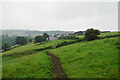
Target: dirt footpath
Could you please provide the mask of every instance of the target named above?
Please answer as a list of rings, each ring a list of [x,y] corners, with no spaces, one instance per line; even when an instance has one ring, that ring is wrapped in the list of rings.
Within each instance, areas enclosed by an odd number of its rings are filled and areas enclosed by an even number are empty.
[[[67,76],[64,70],[61,65],[60,60],[59,58],[52,54],[47,51],[46,54],[51,57],[52,65],[52,72],[57,75],[56,76],[55,78],[67,78]]]

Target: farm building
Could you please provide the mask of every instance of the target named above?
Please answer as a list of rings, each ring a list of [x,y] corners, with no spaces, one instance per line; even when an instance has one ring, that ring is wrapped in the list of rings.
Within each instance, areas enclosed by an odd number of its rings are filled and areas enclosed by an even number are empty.
[[[58,40],[58,38],[54,36],[50,36],[50,37],[46,39],[48,40]]]
[[[76,35],[84,35],[85,31],[79,31],[77,32],[73,33]]]

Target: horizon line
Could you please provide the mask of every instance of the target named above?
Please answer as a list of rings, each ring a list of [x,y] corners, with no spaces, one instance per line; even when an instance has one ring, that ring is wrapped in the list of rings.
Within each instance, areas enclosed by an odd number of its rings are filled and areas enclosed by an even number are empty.
[[[60,30],[60,29],[57,30],[57,29],[56,30],[36,30],[36,29],[30,29],[28,30],[28,29],[0,29],[0,30],[24,30],[24,31],[86,31],[86,30]],[[100,31],[119,31],[119,30],[100,30]],[[88,29],[90,29],[89,27]],[[99,30],[99,29],[98,29]]]

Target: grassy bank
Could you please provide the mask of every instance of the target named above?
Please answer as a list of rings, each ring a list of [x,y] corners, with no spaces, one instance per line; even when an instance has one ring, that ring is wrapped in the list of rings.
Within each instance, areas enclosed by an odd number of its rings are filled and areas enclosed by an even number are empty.
[[[21,53],[26,54],[27,52],[31,53],[35,53],[31,50],[45,48],[46,47],[53,46],[53,47],[57,45],[59,43],[63,43],[61,42],[67,41],[68,42],[73,40],[56,40],[54,41],[50,41],[39,43],[33,44],[35,43],[31,43],[21,46],[17,47],[13,49],[3,52],[2,55],[5,56],[9,55],[13,55],[13,56],[17,54],[18,55],[19,54],[23,54]]]
[[[99,40],[97,40],[86,42],[88,41],[82,42],[81,42],[73,44],[66,46],[61,47],[53,50],[50,50],[50,54],[51,53],[59,57],[61,61],[62,65],[66,72],[69,78],[116,78],[118,75],[118,49],[117,45],[118,41],[118,37],[116,37],[112,38]]]
[[[97,36],[99,37],[103,37],[116,35],[120,35],[120,31],[119,33],[117,32],[109,32],[107,33],[102,33],[99,35]],[[85,37],[85,35],[78,35],[80,36],[76,36],[79,37],[80,39]]]

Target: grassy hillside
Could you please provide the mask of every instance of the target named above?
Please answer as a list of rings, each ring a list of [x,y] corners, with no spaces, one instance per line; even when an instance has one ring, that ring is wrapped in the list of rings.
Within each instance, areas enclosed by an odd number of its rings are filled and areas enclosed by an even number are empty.
[[[99,35],[97,36],[101,37],[110,36],[116,35],[120,35],[120,33],[116,32],[111,32],[107,33],[102,33]]]
[[[120,33],[116,32],[111,32],[107,33],[102,33],[99,35],[98,36],[98,37],[102,37],[109,36],[118,35],[119,34],[120,36]],[[76,37],[82,38],[86,37],[84,36],[86,35],[80,35]]]
[[[42,52],[36,52],[38,53],[32,52],[30,53],[35,53],[30,55],[25,56],[21,53],[24,53],[29,50],[33,49],[37,49],[49,46],[54,46],[64,41],[73,41],[71,40],[54,40],[56,41],[43,42],[42,44],[38,43],[36,44],[32,43],[25,45],[17,47],[8,51],[2,53],[3,56],[5,55],[8,57],[4,57],[2,59],[2,77],[5,78],[52,78],[54,76],[51,71],[52,69],[51,62],[49,56],[48,56]],[[20,55],[19,57],[14,55],[18,54],[17,55],[21,54]],[[6,55],[10,55],[11,53],[11,56],[8,56]]]
[[[51,53],[59,57],[61,61],[63,67],[67,74],[69,78],[114,78],[118,76],[118,47],[117,49],[118,38],[116,37],[114,38],[104,39],[100,40],[96,40],[87,42],[88,41],[82,42],[77,43],[62,47],[52,50],[50,50],[50,54]]]
[[[3,57],[5,55],[10,55],[11,54],[12,55],[24,53],[26,52],[27,54],[27,51],[35,49],[38,49],[50,46],[54,46],[53,47],[59,43],[61,43],[65,41],[73,41],[71,40],[54,40],[56,41],[51,41],[40,43],[42,44],[38,43],[34,44],[35,43],[29,43],[29,44],[17,47],[11,50],[9,50],[5,52],[2,53]],[[31,53],[32,53],[32,52],[31,51]]]
[[[14,58],[10,59],[12,58],[3,58],[2,67],[2,77],[5,78],[52,78],[53,75],[51,71],[52,67],[51,68],[51,63],[49,59],[49,58],[50,57],[45,54],[41,52],[39,53],[38,53],[26,56]]]
[[[55,55],[60,58],[61,63],[69,78],[114,78],[118,76],[118,47],[120,50],[120,46],[116,45],[119,44],[120,44],[120,42],[118,42],[118,37],[113,37],[115,38],[108,38],[99,40],[89,41],[84,41],[68,45],[54,49],[48,50],[51,53]],[[45,49],[44,51],[36,52],[32,51],[29,53],[33,53],[35,54],[25,55],[27,56],[23,55],[26,54],[28,50],[38,49],[50,46],[56,46],[56,45],[65,41],[72,41],[70,40],[54,40],[56,41],[43,42],[42,44],[38,43],[36,44],[32,43],[22,46],[17,47],[8,51],[2,53],[3,56],[6,55],[6,57],[3,57],[2,60],[2,74],[3,78],[51,78],[54,76],[55,76],[52,72],[51,60],[50,57],[45,54]],[[20,56],[18,57],[13,55],[19,55],[20,53]],[[7,56],[10,55],[12,56]]]

